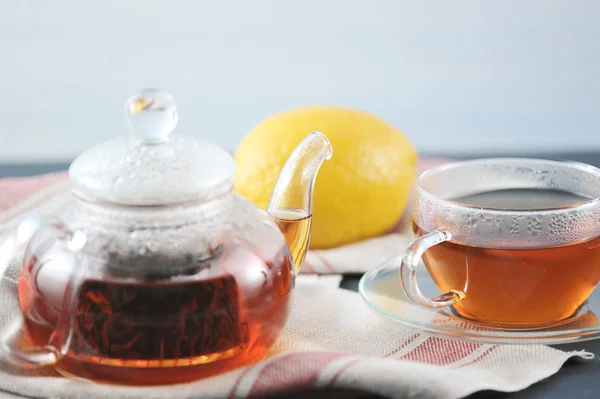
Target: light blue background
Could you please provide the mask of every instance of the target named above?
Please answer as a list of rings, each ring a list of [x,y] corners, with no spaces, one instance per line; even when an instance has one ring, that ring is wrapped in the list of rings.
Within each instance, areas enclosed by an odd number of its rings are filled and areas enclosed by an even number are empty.
[[[264,117],[279,110],[307,104],[345,105],[373,112],[403,130],[421,151],[452,153],[502,151],[600,150],[600,1],[497,0],[493,1],[308,0],[297,1],[281,0],[141,1],[113,0],[91,1],[69,0],[41,1],[9,0],[0,2],[0,162],[69,159],[93,144],[128,132],[123,117],[123,103],[135,90],[152,85],[170,91],[180,106],[179,132],[200,136],[233,150],[244,134]]]

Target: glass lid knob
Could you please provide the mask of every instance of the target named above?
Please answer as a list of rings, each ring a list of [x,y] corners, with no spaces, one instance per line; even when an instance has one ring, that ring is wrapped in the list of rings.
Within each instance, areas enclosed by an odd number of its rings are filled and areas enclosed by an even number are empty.
[[[146,89],[131,97],[126,104],[126,118],[129,125],[133,132],[140,137],[144,142],[151,143],[158,143],[167,140],[169,136],[176,126],[178,121],[178,116],[176,106],[172,97],[166,92],[155,89]]]

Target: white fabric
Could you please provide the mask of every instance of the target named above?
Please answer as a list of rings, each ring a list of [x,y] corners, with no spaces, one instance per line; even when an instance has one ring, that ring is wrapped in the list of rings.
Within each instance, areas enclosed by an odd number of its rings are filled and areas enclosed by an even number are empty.
[[[267,359],[258,364],[200,381],[178,385],[155,387],[128,387],[86,383],[63,378],[50,368],[24,371],[3,365],[0,369],[0,391],[31,397],[72,398],[205,398],[262,396],[304,389],[317,391],[329,388],[343,388],[369,392],[389,397],[459,398],[480,390],[517,391],[554,374],[569,357],[590,357],[586,352],[564,352],[540,345],[528,346],[516,346],[478,345],[433,338],[387,324],[364,306],[358,294],[337,288],[339,277],[300,276],[295,290],[293,312],[282,336]],[[3,306],[0,312],[0,329],[4,333],[14,321],[19,319],[15,282],[5,277],[0,294]]]

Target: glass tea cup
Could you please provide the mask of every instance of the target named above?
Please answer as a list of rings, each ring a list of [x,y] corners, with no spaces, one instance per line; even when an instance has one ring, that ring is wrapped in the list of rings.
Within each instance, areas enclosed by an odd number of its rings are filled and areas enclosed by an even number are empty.
[[[505,327],[526,328],[545,326],[567,320],[585,302],[600,280],[600,169],[578,162],[522,158],[496,158],[455,162],[428,170],[418,178],[413,209],[413,230],[417,237],[403,254],[400,273],[404,291],[411,301],[426,308],[443,308],[452,306],[460,316],[485,324]],[[442,295],[430,299],[422,293],[417,282],[417,268],[422,260]]]

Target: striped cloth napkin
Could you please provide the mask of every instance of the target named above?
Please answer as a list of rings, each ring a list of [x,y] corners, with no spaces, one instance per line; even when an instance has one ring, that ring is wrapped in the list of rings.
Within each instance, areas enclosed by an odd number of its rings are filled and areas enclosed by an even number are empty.
[[[585,351],[566,352],[541,345],[487,345],[446,340],[399,328],[386,322],[371,312],[356,293],[338,288],[342,274],[365,271],[403,250],[410,240],[401,222],[397,229],[381,237],[348,246],[322,251],[311,251],[303,275],[298,276],[290,319],[281,337],[264,361],[207,379],[180,385],[153,387],[127,387],[84,383],[63,378],[50,368],[24,371],[0,364],[0,397],[103,398],[224,398],[280,396],[291,392],[316,393],[321,397],[342,391],[356,397],[361,394],[375,394],[388,397],[460,398],[481,390],[518,391],[557,372],[569,358],[586,359],[594,356]],[[68,188],[65,172],[35,177],[0,180],[0,230],[15,225],[21,215],[32,210],[45,215],[60,205]],[[18,308],[16,275],[19,261],[14,259],[0,286],[0,334],[4,334],[20,313]],[[421,167],[426,168],[433,163],[423,163]]]

